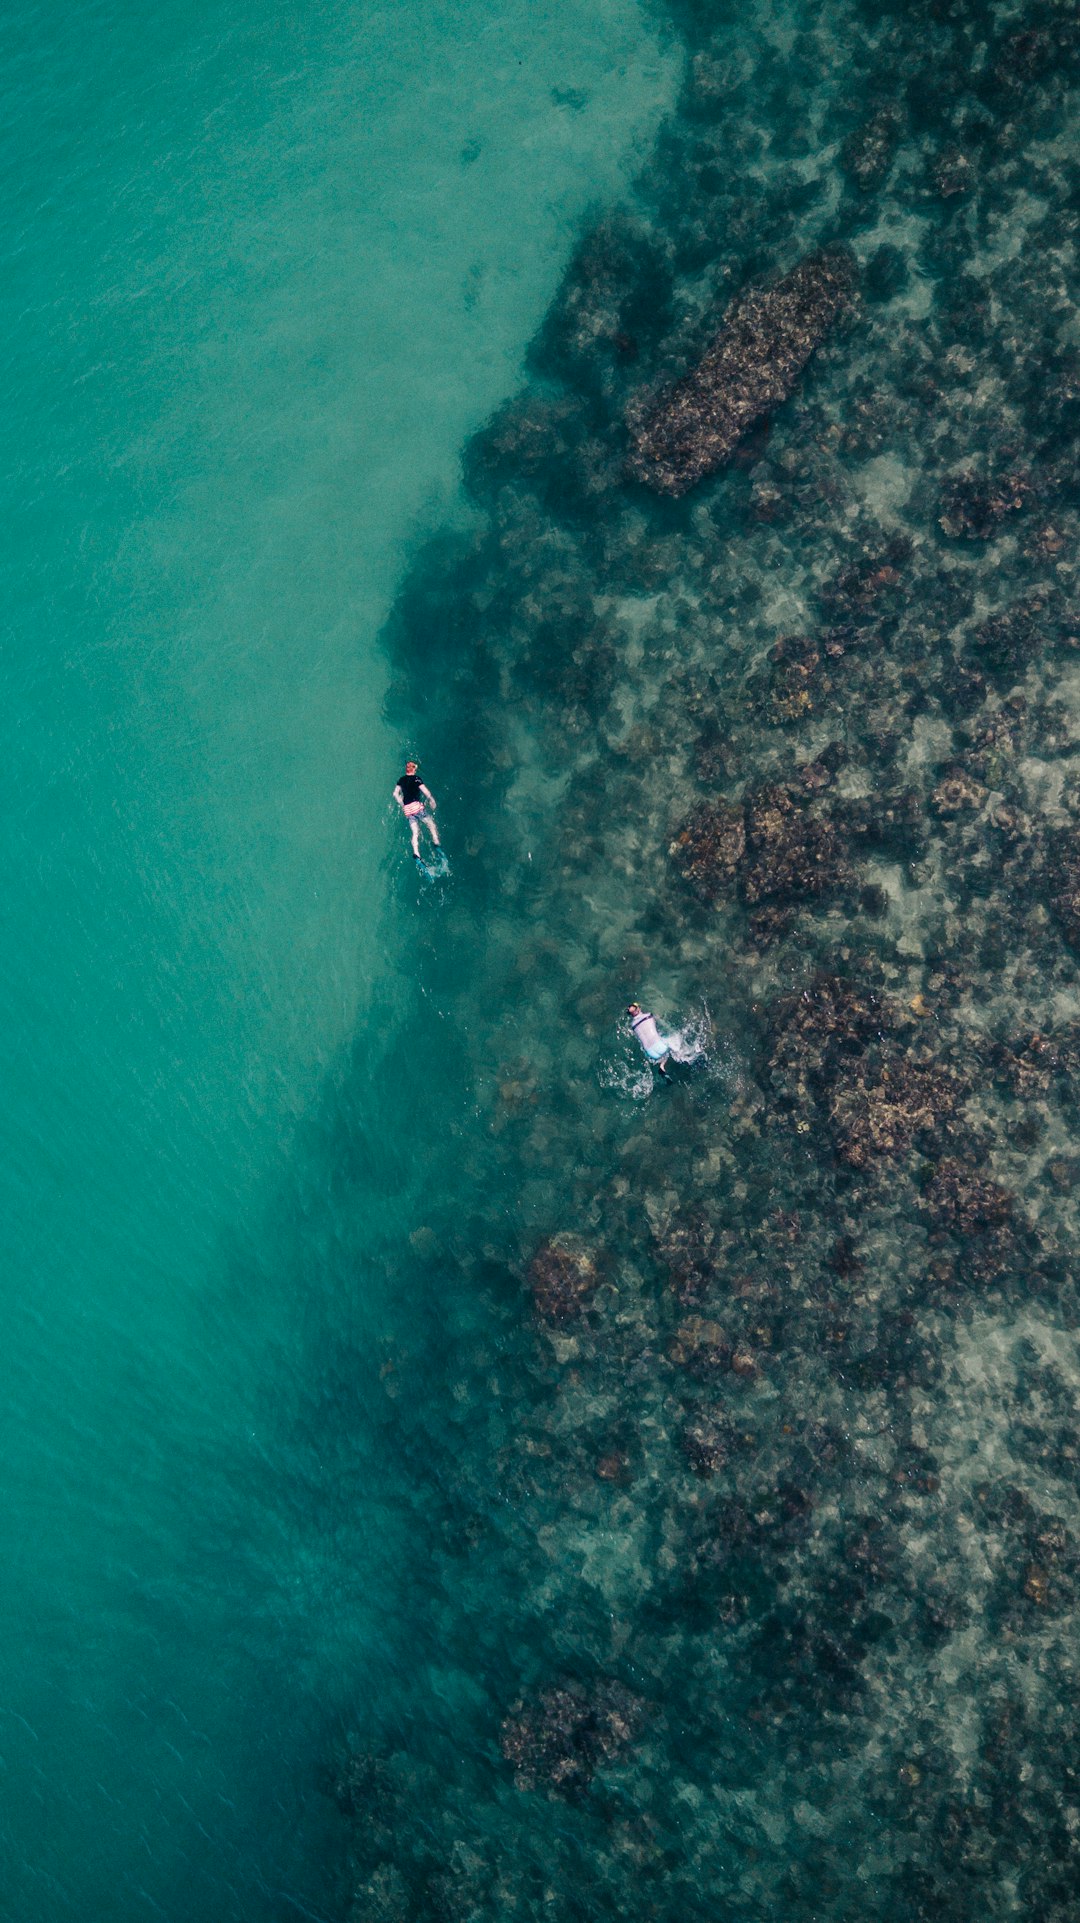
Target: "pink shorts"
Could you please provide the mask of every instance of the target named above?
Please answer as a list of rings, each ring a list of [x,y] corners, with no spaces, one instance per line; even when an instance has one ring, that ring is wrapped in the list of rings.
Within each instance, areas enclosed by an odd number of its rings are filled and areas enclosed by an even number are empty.
[[[404,812],[407,818],[413,818],[423,816],[425,811],[423,802],[413,802],[404,805]]]

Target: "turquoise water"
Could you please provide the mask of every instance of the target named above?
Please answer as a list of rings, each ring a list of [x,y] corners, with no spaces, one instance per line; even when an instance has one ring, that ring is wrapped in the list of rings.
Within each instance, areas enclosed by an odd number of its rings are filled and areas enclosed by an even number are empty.
[[[13,1918],[320,1918],[328,1923],[962,1923],[1073,1923],[1078,1820],[1080,987],[1078,53],[1075,0],[654,0],[647,13],[612,5],[308,15],[25,16],[6,73],[6,597],[3,1207],[6,1377],[0,1913]],[[709,346],[744,288],[813,288],[820,246],[843,248],[852,293],[784,401],[678,501],[634,480],[633,436]],[[415,871],[387,791],[409,748],[436,792],[453,874],[431,885]],[[661,1086],[627,1029],[631,996],[692,1042]],[[768,297],[740,304],[740,355],[770,347]]]
[[[378,1455],[376,1341],[408,1332],[414,1311],[387,1258],[414,1223],[421,1111],[445,1131],[462,1099],[453,1066],[409,1059],[415,893],[385,801],[404,745],[384,714],[389,670],[376,638],[418,527],[456,515],[460,444],[507,392],[587,208],[620,190],[671,92],[674,64],[632,4],[475,4],[465,8],[35,7],[9,17],[4,99],[3,891],[4,1526],[3,1913],[18,1919],[277,1916],[326,1897],[328,1809],[314,1778],[345,1697],[385,1708],[395,1693],[389,1631],[402,1612],[412,1533],[404,1465]],[[352,1412],[347,1465],[327,1463],[325,1434],[297,1410],[338,1395]],[[346,1342],[351,1380],[336,1379],[327,1353]]]

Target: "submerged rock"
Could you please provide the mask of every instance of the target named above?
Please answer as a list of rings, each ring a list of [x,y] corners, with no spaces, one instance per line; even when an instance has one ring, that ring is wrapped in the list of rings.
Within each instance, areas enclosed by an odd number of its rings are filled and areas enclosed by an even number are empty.
[[[632,1467],[629,1458],[624,1450],[614,1448],[608,1450],[598,1457],[594,1465],[595,1474],[598,1480],[613,1483],[623,1487],[629,1486],[633,1479]]]
[[[1029,662],[1046,644],[1047,636],[1041,617],[1045,612],[1045,601],[1038,596],[1032,596],[1005,609],[977,625],[970,638],[980,664],[996,676],[1007,680],[1023,673]]]
[[[587,1690],[576,1681],[547,1687],[530,1701],[518,1700],[502,1724],[500,1745],[503,1757],[512,1767],[517,1787],[524,1790],[541,1788],[568,1797],[580,1796],[589,1786],[598,1767],[614,1760],[640,1730],[643,1708],[642,1701],[614,1679],[600,1679]]]
[[[599,1280],[599,1269],[595,1254],[581,1238],[567,1235],[555,1238],[543,1244],[533,1257],[528,1274],[536,1309],[544,1321],[557,1326],[576,1318],[586,1310]]]
[[[682,1450],[689,1466],[699,1476],[707,1479],[725,1466],[730,1450],[730,1425],[722,1418],[706,1412],[692,1418],[684,1430],[681,1439]]]
[[[829,1085],[843,1061],[863,1052],[868,1044],[894,1032],[908,1018],[898,1002],[869,985],[823,971],[796,995],[782,999],[771,1013],[768,1067],[771,1086],[805,1098],[810,1083],[819,1088]]]
[[[695,1306],[707,1294],[715,1274],[712,1227],[704,1215],[699,1213],[690,1219],[677,1219],[656,1237],[658,1256],[668,1273],[671,1288],[682,1307]]]
[[[681,827],[670,845],[669,852],[679,871],[700,899],[711,904],[732,890],[739,864],[745,852],[746,834],[742,809],[715,802],[697,809]]]
[[[877,1158],[905,1154],[918,1134],[934,1130],[941,1122],[953,1119],[961,1106],[966,1092],[952,1072],[934,1063],[919,1064],[900,1056],[873,1070],[861,1063],[846,1068],[837,1078],[830,1095],[829,1115],[838,1154],[849,1165],[864,1170]]]
[[[987,798],[987,789],[959,767],[950,770],[943,776],[930,797],[930,807],[943,819],[981,808]]]
[[[881,183],[890,168],[896,150],[902,118],[896,105],[888,104],[880,108],[859,126],[844,144],[840,156],[840,165],[844,172],[862,192],[868,192]]]
[[[401,1871],[393,1863],[383,1862],[356,1890],[353,1903],[349,1911],[349,1923],[410,1923],[415,1914],[407,1883]]]
[[[812,714],[831,690],[831,679],[821,673],[822,651],[808,636],[790,636],[782,639],[772,647],[769,657],[769,719],[776,726],[803,719]]]
[[[892,594],[903,586],[903,568],[910,558],[911,542],[905,535],[873,543],[857,560],[846,563],[823,588],[822,599],[835,619],[863,624],[871,614],[880,612],[882,597]]]
[[[1047,1607],[1050,1599],[1050,1578],[1048,1572],[1038,1564],[1032,1563],[1026,1568],[1023,1586],[1023,1592],[1026,1598],[1042,1608]]]
[[[1051,1038],[1037,1032],[1027,1037],[994,1046],[992,1058],[997,1079],[1005,1083],[1013,1095],[1022,1101],[1047,1095],[1054,1078],[1064,1069],[1063,1053]]]
[[[687,1318],[674,1333],[668,1352],[671,1360],[694,1375],[705,1378],[726,1367],[731,1357],[731,1346],[724,1330],[716,1321],[694,1315]]]
[[[924,1200],[933,1218],[943,1226],[964,1234],[1005,1224],[1012,1218],[1014,1201],[1009,1191],[996,1182],[979,1176],[971,1167],[949,1158],[939,1164],[924,1192]]]
[[[730,307],[722,329],[697,367],[664,392],[631,428],[632,450],[629,465],[632,475],[660,493],[679,496],[724,463],[750,426],[788,397],[814,350],[852,300],[857,272],[852,255],[838,247],[810,256],[779,282],[747,288]]]
[[[1061,838],[1051,852],[1047,870],[1049,886],[1049,905],[1068,944],[1075,951],[1080,951],[1080,857],[1073,836]]]
[[[969,156],[957,147],[949,147],[935,160],[932,170],[933,187],[937,195],[943,199],[970,192],[975,184],[975,171]]]
[[[969,472],[953,477],[945,484],[939,521],[942,530],[952,538],[984,541],[992,538],[1005,518],[1023,507],[1031,492],[1031,482],[1025,474],[1015,471],[990,480]]]
[[[747,857],[743,870],[743,894],[750,908],[765,902],[802,901],[829,894],[849,885],[853,879],[843,840],[829,819],[816,817],[796,805],[785,789],[771,786],[748,798],[746,808]]]

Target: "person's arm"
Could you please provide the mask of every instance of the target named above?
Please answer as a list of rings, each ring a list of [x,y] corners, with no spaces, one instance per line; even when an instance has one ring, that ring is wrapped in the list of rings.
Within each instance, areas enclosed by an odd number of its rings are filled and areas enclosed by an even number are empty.
[[[433,796],[425,784],[420,783],[421,792],[430,804],[433,812],[436,810],[436,804]]]
[[[393,797],[398,803],[400,807],[404,807],[400,784],[394,786]]]

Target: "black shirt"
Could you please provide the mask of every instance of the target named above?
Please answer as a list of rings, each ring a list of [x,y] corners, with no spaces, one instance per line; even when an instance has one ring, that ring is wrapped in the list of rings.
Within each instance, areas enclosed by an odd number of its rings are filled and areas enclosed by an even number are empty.
[[[417,774],[403,773],[399,780],[397,785],[400,791],[402,803],[407,806],[423,800],[422,784]]]

